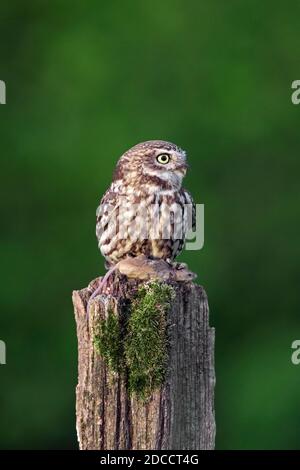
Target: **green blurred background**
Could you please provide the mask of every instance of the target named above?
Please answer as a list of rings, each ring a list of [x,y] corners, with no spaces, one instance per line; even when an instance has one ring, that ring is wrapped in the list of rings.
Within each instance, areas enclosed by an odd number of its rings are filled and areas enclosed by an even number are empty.
[[[68,449],[77,447],[74,411],[74,395],[77,376],[77,347],[71,299],[72,290],[86,286],[90,280],[105,272],[95,237],[95,211],[101,196],[109,184],[116,161],[125,150],[138,142],[150,139],[173,140],[188,151],[191,168],[185,183],[197,202],[205,204],[205,246],[201,252],[185,252],[182,257],[198,275],[209,296],[212,325],[216,327],[216,395],[217,449],[300,448],[300,368],[291,364],[291,342],[300,337],[299,306],[300,259],[299,240],[299,136],[300,108],[291,104],[291,82],[300,78],[299,2],[190,0],[86,2],[5,0],[0,6],[0,78],[7,83],[7,105],[0,107],[1,186],[1,221],[0,338],[7,343],[7,365],[0,367],[0,448]]]

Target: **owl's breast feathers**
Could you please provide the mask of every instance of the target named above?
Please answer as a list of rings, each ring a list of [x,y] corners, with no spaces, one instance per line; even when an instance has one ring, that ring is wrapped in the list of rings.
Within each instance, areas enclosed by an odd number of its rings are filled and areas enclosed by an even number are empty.
[[[111,266],[127,256],[137,256],[143,254],[149,257],[173,260],[182,251],[187,231],[195,228],[195,205],[189,192],[184,189],[176,191],[159,191],[155,193],[149,193],[144,187],[137,190],[120,186],[114,182],[102,198],[97,214],[96,234],[100,251]]]

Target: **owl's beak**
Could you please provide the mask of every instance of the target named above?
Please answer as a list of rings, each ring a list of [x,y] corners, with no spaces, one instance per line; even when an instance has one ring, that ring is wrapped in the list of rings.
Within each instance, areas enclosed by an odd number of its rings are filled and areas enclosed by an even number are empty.
[[[189,167],[187,163],[183,163],[185,164],[182,164],[176,168],[176,171],[180,172],[183,176],[185,176],[187,171]]]

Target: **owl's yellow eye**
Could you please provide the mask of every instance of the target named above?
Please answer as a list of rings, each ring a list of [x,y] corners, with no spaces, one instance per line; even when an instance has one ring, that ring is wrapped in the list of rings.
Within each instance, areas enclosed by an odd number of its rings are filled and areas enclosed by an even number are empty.
[[[161,164],[166,164],[170,161],[170,157],[169,154],[165,153],[161,154],[160,154],[156,157],[158,162]]]

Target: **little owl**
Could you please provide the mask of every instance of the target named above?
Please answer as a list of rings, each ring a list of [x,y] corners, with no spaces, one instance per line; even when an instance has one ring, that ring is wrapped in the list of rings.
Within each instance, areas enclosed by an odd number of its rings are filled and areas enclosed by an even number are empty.
[[[162,259],[171,263],[182,250],[187,232],[195,226],[195,208],[191,195],[182,186],[182,180],[187,170],[186,153],[174,143],[158,140],[154,140],[138,144],[123,154],[117,164],[111,185],[102,198],[97,214],[96,232],[100,250],[106,261],[106,266],[109,270],[101,284],[115,268],[118,262],[126,257],[135,257],[142,254],[151,259]]]

